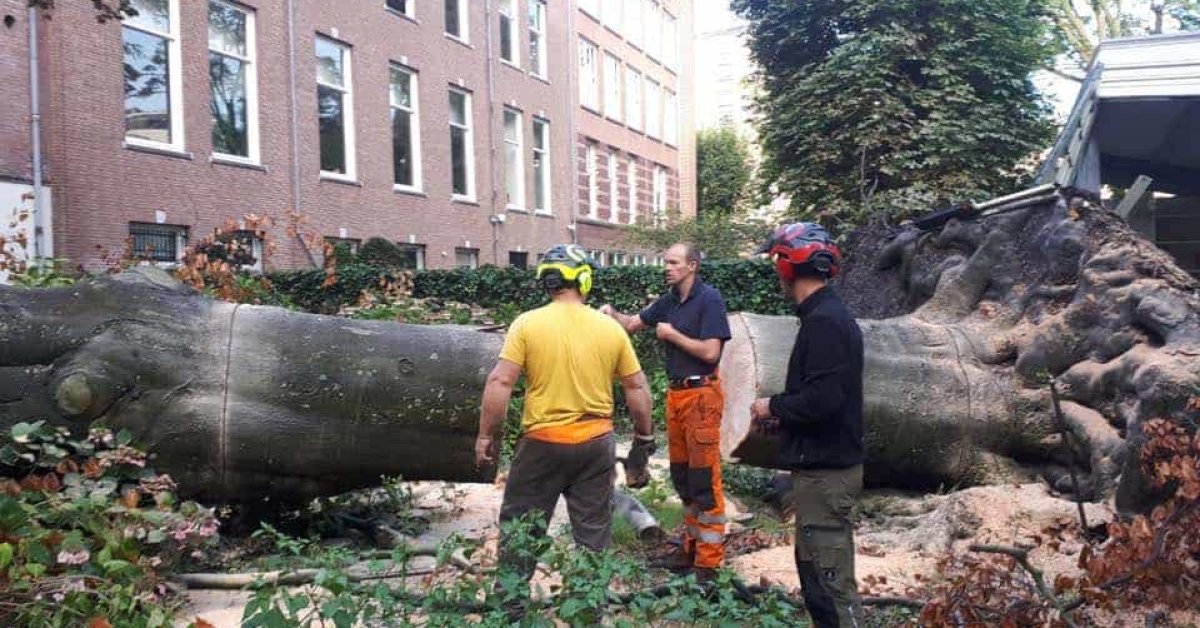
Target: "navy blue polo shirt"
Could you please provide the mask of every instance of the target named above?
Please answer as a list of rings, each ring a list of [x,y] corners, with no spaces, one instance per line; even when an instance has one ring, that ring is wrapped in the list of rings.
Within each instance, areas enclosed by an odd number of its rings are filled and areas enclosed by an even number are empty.
[[[696,281],[687,299],[681,302],[678,293],[674,288],[640,312],[639,317],[650,328],[665,321],[690,338],[699,340],[718,339],[723,343],[731,338],[725,302],[718,290],[703,282]],[[666,367],[669,378],[676,379],[697,375],[711,375],[717,368],[717,364],[709,364],[689,354],[672,343],[665,343]]]

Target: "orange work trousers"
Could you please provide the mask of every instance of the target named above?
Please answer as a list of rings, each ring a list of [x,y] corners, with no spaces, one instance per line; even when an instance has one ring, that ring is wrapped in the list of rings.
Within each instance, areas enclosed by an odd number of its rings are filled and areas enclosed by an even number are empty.
[[[721,477],[720,432],[724,402],[724,396],[719,382],[714,379],[710,384],[697,388],[669,390],[667,398],[667,426],[671,480],[683,503],[685,518],[684,551],[695,556],[694,566],[701,568],[716,568],[723,562],[726,521]]]

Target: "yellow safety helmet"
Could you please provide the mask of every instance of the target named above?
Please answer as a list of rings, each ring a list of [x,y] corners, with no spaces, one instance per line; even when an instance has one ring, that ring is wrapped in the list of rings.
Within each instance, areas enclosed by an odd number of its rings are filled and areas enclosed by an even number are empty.
[[[588,296],[592,288],[595,263],[585,249],[575,244],[562,244],[549,249],[537,266],[536,275],[538,282],[548,289],[556,290],[572,283],[584,297]]]

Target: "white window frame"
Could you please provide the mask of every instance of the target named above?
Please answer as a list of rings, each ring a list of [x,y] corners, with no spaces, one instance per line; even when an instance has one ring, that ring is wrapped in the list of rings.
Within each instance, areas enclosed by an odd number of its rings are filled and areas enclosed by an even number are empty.
[[[652,191],[652,203],[653,221],[656,226],[661,226],[665,225],[667,200],[667,173],[665,168],[661,164],[656,164],[653,172]]]
[[[625,70],[625,102],[624,115],[625,122],[631,129],[642,131],[644,127],[644,102],[643,75],[637,70],[627,66]]]
[[[546,37],[546,28],[548,5],[546,0],[530,0],[528,8],[529,12],[529,21],[528,25],[530,40],[530,50],[531,64],[536,58],[537,66],[530,68],[531,73],[543,79],[548,77],[548,49]],[[539,51],[537,55],[532,54],[535,43]],[[541,9],[535,12],[535,7]]]
[[[340,86],[322,82],[318,71],[316,84],[342,92],[343,96],[343,131],[345,135],[345,148],[346,172],[342,173],[320,170],[320,178],[348,181],[356,181],[357,172],[353,86],[353,52],[350,46],[330,37],[318,34],[316,38],[325,40],[343,51],[343,85]]]
[[[466,247],[455,247],[455,268],[464,269],[475,269],[479,268],[479,261],[480,251],[478,248]],[[465,254],[468,258],[468,265],[464,266],[459,263],[459,256]]]
[[[532,204],[535,213],[550,215],[553,211],[552,188],[551,181],[552,177],[550,155],[550,123],[545,119],[534,117],[532,122],[533,142],[533,152],[539,156],[542,165],[540,178],[535,168],[534,173],[534,185],[539,187],[547,206],[543,208],[536,207],[536,199]],[[539,127],[542,131],[539,137]]]
[[[679,65],[678,20],[677,18],[669,13],[664,13],[665,17],[663,30],[664,62],[667,67],[677,70]]]
[[[499,28],[504,29],[504,18],[508,19],[508,28],[512,58],[505,58],[501,52],[500,58],[502,62],[519,67],[521,56],[519,20],[520,13],[518,0],[499,0],[498,11],[497,15],[500,19]],[[496,45],[499,49],[499,41]]]
[[[208,0],[213,4],[217,4],[242,13],[245,17],[245,37],[246,55],[242,56],[221,50],[216,50],[209,46],[209,53],[229,57],[241,61],[245,70],[246,94],[247,138],[248,156],[233,155],[219,152],[214,148],[213,155],[220,159],[247,163],[257,165],[261,160],[257,75],[256,42],[256,10],[222,0]]]
[[[584,37],[579,37],[579,97],[581,106],[591,111],[599,113],[601,108],[600,97],[600,47]]]
[[[385,9],[394,13],[410,18],[415,18],[415,8],[416,0],[406,0],[405,10],[401,11],[389,6],[388,7],[385,1]]]
[[[642,22],[644,30],[644,52],[650,57],[661,62],[662,52],[662,9],[659,3],[653,0],[647,0],[643,6]]]
[[[647,136],[656,139],[662,139],[662,86],[657,82],[648,78],[645,82],[645,121],[644,128]]]
[[[623,93],[623,82],[622,63],[618,57],[606,51],[604,57],[603,75],[604,91],[603,111],[605,116],[616,121],[622,121]]]
[[[467,202],[475,202],[476,196],[475,167],[475,155],[473,131],[473,93],[467,90],[451,86],[448,91],[464,95],[464,125],[458,125],[454,123],[452,118],[448,116],[450,126],[464,129],[464,139],[466,146],[465,155],[466,159],[465,170],[468,192],[464,194],[454,193],[451,181],[452,199]],[[451,176],[453,165],[451,162]]]
[[[451,33],[448,28],[448,24],[444,24],[444,31],[446,36],[464,43],[470,43],[470,27],[469,14],[470,2],[467,0],[449,0],[457,3],[458,25],[458,34]],[[443,3],[443,14],[445,13],[445,6]],[[443,22],[445,22],[445,18],[443,15]]]
[[[169,75],[168,88],[171,141],[167,143],[129,136],[126,129],[123,141],[128,144],[156,148],[164,148],[177,152],[183,152],[185,148],[184,108],[182,82],[182,66],[180,36],[181,26],[179,0],[168,0],[168,20],[170,32],[163,32],[134,22],[128,19],[122,22],[122,28],[128,28],[165,39],[168,43],[168,69]]]
[[[413,185],[396,184],[393,176],[393,186],[394,190],[419,192],[423,191],[423,168],[420,115],[419,80],[419,75],[416,70],[402,64],[392,63],[389,70],[403,72],[408,75],[411,94],[411,106],[406,109],[392,101],[392,92],[389,72],[389,109],[399,109],[408,111],[410,115],[410,135],[412,139]]]
[[[665,95],[663,110],[664,141],[668,144],[677,147],[679,143],[678,130],[679,117],[678,112],[678,101],[677,94],[669,90],[664,90]]]
[[[589,140],[586,145],[585,154],[585,165],[587,185],[588,203],[587,217],[594,219],[598,218],[598,167],[596,151],[598,145],[594,142]]]
[[[609,179],[610,213],[609,221],[613,223],[618,223],[620,207],[619,198],[619,160],[615,148],[609,147],[607,158],[607,175]]]
[[[164,268],[175,268],[183,261],[188,243],[189,226],[183,225],[137,222],[129,222],[128,231],[130,239],[130,246],[135,258],[149,265]],[[135,244],[137,234],[133,233],[140,228],[147,228],[173,232],[175,243],[175,253],[173,261],[157,260],[145,260],[137,256]]]
[[[626,176],[628,188],[628,204],[629,208],[628,220],[628,224],[636,224],[638,212],[638,163],[636,157],[630,156],[627,166],[626,172]]]
[[[640,49],[642,48],[643,44],[642,4],[644,0],[623,0],[624,4],[624,35],[627,41],[632,45]]]
[[[516,109],[505,107],[503,113],[503,139],[505,146],[505,188],[507,198],[507,208],[525,211],[527,202],[524,163],[523,113]],[[515,140],[510,139],[508,126],[510,120],[515,120],[516,129]],[[512,171],[515,171],[516,190],[509,190],[508,186]],[[508,159],[508,151],[511,147],[515,154],[515,163],[509,164]]]

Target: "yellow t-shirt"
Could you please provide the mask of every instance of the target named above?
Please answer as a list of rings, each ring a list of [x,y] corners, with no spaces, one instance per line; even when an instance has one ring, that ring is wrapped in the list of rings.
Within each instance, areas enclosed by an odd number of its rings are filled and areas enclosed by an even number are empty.
[[[627,333],[617,322],[589,307],[579,304],[551,303],[520,315],[510,327],[499,357],[523,367],[526,377],[526,392],[522,422],[523,430],[532,437],[555,442],[580,442],[610,431],[613,408],[612,386],[614,378],[624,378],[642,370]],[[603,417],[604,421],[579,421],[585,415],[591,418]]]

